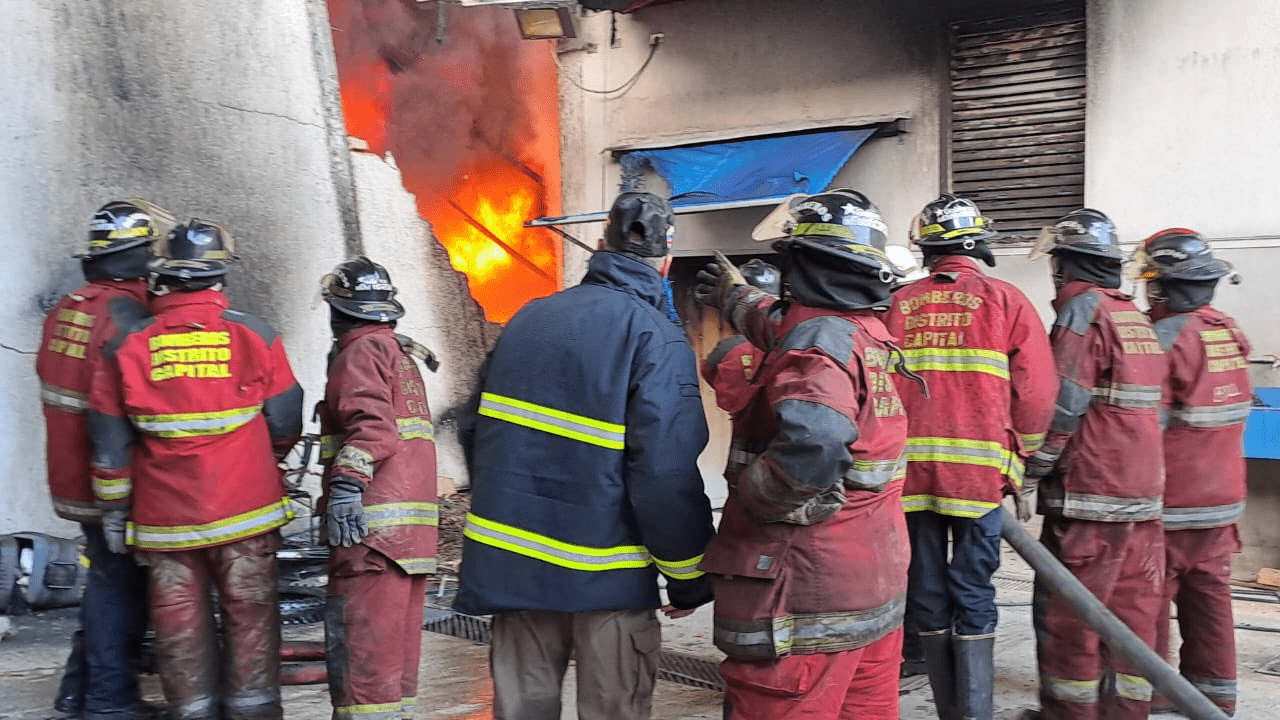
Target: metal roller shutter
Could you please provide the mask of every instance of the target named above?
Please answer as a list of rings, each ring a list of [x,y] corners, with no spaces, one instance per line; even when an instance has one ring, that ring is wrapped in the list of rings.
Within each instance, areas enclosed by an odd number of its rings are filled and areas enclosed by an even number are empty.
[[[1043,4],[1033,11],[999,18],[955,20],[951,24],[951,99],[950,186],[953,192],[978,202],[985,214],[994,219],[1005,243],[1032,240],[1040,228],[1083,203],[1086,82],[1085,19],[1082,1]]]

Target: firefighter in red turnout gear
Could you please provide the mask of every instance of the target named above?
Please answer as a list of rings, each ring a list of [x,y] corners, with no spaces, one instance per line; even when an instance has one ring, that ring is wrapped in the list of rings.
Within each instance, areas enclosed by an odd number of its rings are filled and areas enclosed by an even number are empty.
[[[97,368],[89,415],[94,487],[110,549],[124,554],[131,545],[150,576],[150,611],[156,631],[156,656],[164,691],[175,719],[276,720],[282,717],[279,684],[280,634],[275,551],[280,543],[278,528],[291,517],[277,462],[300,436],[302,392],[290,369],[281,340],[265,321],[229,308],[220,286],[234,252],[230,236],[216,224],[192,219],[155,244],[149,265],[152,317],[136,323],[109,343]],[[221,643],[216,630],[210,591],[216,587],[221,616]]]
[[[1060,382],[1055,414],[1044,445],[1028,461],[1024,492],[1037,490],[1037,510],[1045,516],[1041,541],[1101,601],[1153,648],[1164,576],[1163,529],[1160,522],[1164,489],[1163,445],[1158,409],[1168,361],[1152,326],[1127,295],[1120,292],[1122,258],[1112,222],[1096,209],[1075,210],[1043,230],[1031,257],[1051,254],[1057,316],[1050,335]],[[1061,599],[1037,581],[1034,599],[1034,621],[1037,632],[1042,714],[1045,720],[1148,717],[1153,686],[1117,654],[1105,657],[1098,638]]]
[[[435,572],[438,516],[435,444],[424,383],[412,353],[423,347],[394,332],[395,321],[405,314],[386,269],[363,256],[342,264],[322,280],[322,294],[328,303],[335,344],[329,367],[325,399],[318,409],[323,434],[322,457],[325,462],[325,494],[322,500],[330,549],[326,618],[326,657],[334,719],[395,720],[414,717],[421,643],[421,629],[428,574]],[[433,368],[434,358],[422,352],[423,359]]]
[[[1145,240],[1135,259],[1146,288],[1154,330],[1169,359],[1170,372],[1163,394],[1165,475],[1164,514],[1166,568],[1162,609],[1158,620],[1158,649],[1165,658],[1170,654],[1170,606],[1176,601],[1182,642],[1179,652],[1181,673],[1229,715],[1234,713],[1237,699],[1236,660],[1230,581],[1231,555],[1242,549],[1236,524],[1243,511],[1246,494],[1246,472],[1242,449],[1244,424],[1252,406],[1247,357],[1251,347],[1232,319],[1210,305],[1218,283],[1224,276],[1239,282],[1230,264],[1214,258],[1208,244],[1192,230],[1176,228],[1160,231]]]
[[[901,342],[908,367],[926,379],[929,395],[913,383],[899,383],[899,391],[908,414],[907,469],[903,501],[912,547],[908,612],[918,628],[939,719],[991,720],[994,673],[993,653],[998,616],[991,576],[999,568],[1003,495],[1021,490],[1024,457],[1039,449],[1051,419],[1058,386],[1048,336],[1032,304],[1016,287],[983,274],[975,260],[996,265],[986,241],[997,235],[972,201],[946,194],[926,205],[911,227],[912,243],[921,247],[931,275],[895,293],[885,324]]]
[[[86,414],[93,385],[93,367],[108,340],[147,314],[145,274],[151,245],[169,214],[144,200],[111,201],[97,210],[90,222],[87,251],[77,254],[87,283],[62,298],[46,317],[36,363],[47,433],[46,454],[49,488],[55,512],[64,519],[80,523],[85,536],[90,571],[81,609],[81,624],[54,707],[63,713],[92,717],[132,717],[140,696],[132,666],[136,663],[146,622],[145,572],[127,555],[116,555],[108,551],[91,482],[90,451]]]
[[[715,392],[717,405],[723,410],[732,414],[742,409],[750,398],[753,391],[752,385],[765,354],[742,335],[736,334],[722,339],[703,361],[701,369],[702,375]],[[775,297],[781,296],[781,277],[777,268],[754,257],[742,265],[739,270],[748,284]]]
[[[700,567],[715,578],[715,644],[729,655],[720,668],[726,681],[726,717],[737,720],[811,717],[898,718],[898,671],[909,549],[900,504],[907,419],[890,374],[901,358],[880,318],[897,274],[883,253],[885,226],[874,207],[860,192],[833,191],[789,201],[789,236],[773,246],[783,257],[782,273],[789,297],[781,314],[773,310],[779,301],[713,265],[699,275],[698,297],[705,303],[720,308],[726,320],[767,353],[748,403],[734,417],[735,460],[727,473],[730,488],[721,525]]]

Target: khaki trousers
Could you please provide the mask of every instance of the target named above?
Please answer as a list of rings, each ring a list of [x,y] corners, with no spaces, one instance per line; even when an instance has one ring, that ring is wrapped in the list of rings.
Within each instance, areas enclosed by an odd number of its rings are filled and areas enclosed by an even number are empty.
[[[562,683],[571,656],[576,660],[577,716],[580,720],[647,720],[650,716],[661,643],[660,624],[653,609],[569,613],[551,612],[503,612],[493,616],[490,667],[494,685],[494,720],[560,720]]]

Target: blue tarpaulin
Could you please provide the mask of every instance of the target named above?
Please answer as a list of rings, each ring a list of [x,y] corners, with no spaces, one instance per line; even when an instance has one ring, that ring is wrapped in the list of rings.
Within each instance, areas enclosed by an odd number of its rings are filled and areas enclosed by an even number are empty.
[[[780,199],[796,193],[815,193],[826,189],[840,169],[867,138],[875,132],[874,127],[736,141],[709,143],[665,149],[628,151],[619,158],[625,167],[640,163],[648,164],[670,184],[672,203],[674,207],[766,199]]]

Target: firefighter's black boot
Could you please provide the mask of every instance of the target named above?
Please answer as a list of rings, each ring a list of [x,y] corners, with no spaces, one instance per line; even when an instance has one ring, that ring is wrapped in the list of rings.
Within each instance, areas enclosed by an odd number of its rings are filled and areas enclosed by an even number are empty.
[[[955,635],[954,640],[956,698],[957,715],[964,720],[992,720],[993,714],[994,652],[995,633],[977,635]]]
[[[923,631],[919,632],[920,644],[924,655],[937,713],[939,720],[959,720],[960,716],[956,704],[956,669],[952,645],[952,633],[950,629],[945,630]]]

